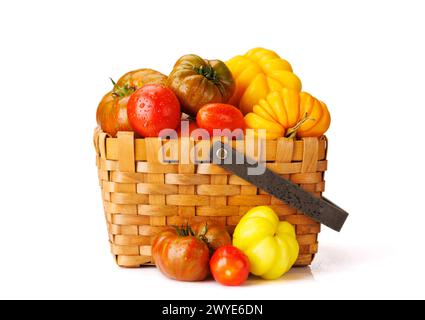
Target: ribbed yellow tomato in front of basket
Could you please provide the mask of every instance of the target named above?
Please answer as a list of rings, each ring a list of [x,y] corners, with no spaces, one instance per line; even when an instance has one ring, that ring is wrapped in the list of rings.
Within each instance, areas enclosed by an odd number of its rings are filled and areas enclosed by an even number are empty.
[[[299,248],[294,228],[289,222],[279,221],[278,215],[269,207],[265,206],[258,206],[248,211],[242,218],[236,227],[233,237],[233,245],[239,248],[248,256],[251,267],[251,273],[266,279],[276,279],[280,277],[290,269],[298,258]]]
[[[253,107],[253,111],[244,116],[247,128],[255,129],[257,134],[259,129],[266,130],[266,139],[275,139],[282,136],[291,137],[320,137],[326,132],[330,125],[331,118],[326,104],[322,102],[305,92],[297,92],[299,91],[284,88],[278,91],[274,91],[268,94],[265,99],[261,99]]]

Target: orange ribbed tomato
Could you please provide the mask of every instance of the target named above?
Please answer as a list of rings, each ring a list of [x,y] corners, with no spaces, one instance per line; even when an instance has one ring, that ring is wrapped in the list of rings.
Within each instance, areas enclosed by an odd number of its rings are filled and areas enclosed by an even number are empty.
[[[115,137],[118,131],[133,131],[127,116],[127,105],[130,95],[143,86],[147,84],[160,84],[165,85],[167,78],[166,76],[154,70],[148,69],[141,69],[129,72],[122,76],[114,85],[113,89],[104,96],[99,104],[96,114],[97,123],[101,127],[103,131],[114,137]]]
[[[253,107],[253,111],[249,113],[245,116],[245,121],[248,128],[257,130],[261,129],[266,130],[266,139],[275,139],[283,136],[290,137],[298,136],[299,138],[306,137],[320,137],[326,132],[330,125],[331,118],[326,104],[317,99],[305,92],[299,92],[295,90],[283,89],[278,91],[274,91],[268,94],[265,99],[261,99]]]

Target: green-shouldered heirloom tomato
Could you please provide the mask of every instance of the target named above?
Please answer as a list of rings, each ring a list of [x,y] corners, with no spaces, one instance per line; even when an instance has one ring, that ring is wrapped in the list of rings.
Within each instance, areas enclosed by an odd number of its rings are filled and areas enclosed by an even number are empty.
[[[157,267],[163,274],[172,279],[183,281],[200,281],[205,279],[209,273],[209,249],[205,242],[195,236],[193,232],[188,232],[187,230],[176,228],[174,229],[170,228],[157,235],[153,240],[152,247],[152,256]]]
[[[168,78],[168,85],[177,95],[181,103],[183,112],[196,117],[197,111],[204,105],[208,103],[224,103],[228,101],[233,94],[235,88],[235,84],[231,73],[227,66],[221,60],[206,60],[194,54],[190,54],[182,57],[176,62],[172,71]]]

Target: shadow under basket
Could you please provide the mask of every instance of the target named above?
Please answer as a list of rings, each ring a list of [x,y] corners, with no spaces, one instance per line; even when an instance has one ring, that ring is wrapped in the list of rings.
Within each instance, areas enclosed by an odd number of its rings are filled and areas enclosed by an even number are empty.
[[[318,235],[320,231],[320,224],[253,185],[215,165],[210,163],[199,163],[209,159],[209,152],[199,152],[208,148],[212,141],[194,141],[187,138],[166,141],[159,138],[135,138],[133,132],[119,132],[116,138],[112,138],[97,128],[94,134],[94,142],[97,156],[96,160],[111,251],[118,265],[124,267],[139,267],[143,265],[153,264],[151,253],[151,243],[154,236],[169,226],[176,226],[204,221],[212,222],[226,227],[231,234],[239,220],[250,208],[260,205],[267,205],[272,207],[281,219],[289,222],[294,225],[300,247],[300,253],[295,266],[309,266],[318,250]],[[321,197],[325,187],[324,174],[327,168],[327,141],[326,137],[297,140],[280,139],[266,141],[265,156],[268,168],[283,177],[299,185],[305,190]],[[162,145],[166,143],[174,143],[175,158],[168,154],[161,156]],[[188,152],[180,152],[184,147],[194,151],[196,161],[187,162]],[[237,141],[232,141],[233,147]]]

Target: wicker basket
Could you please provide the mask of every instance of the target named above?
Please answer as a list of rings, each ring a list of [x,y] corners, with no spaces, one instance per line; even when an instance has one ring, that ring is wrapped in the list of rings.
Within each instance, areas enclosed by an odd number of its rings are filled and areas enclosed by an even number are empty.
[[[215,165],[209,163],[191,164],[182,164],[177,154],[176,163],[163,163],[158,157],[158,151],[164,142],[157,138],[135,139],[132,132],[119,132],[117,138],[111,138],[96,128],[94,139],[97,155],[97,165],[111,249],[118,265],[124,267],[139,267],[146,264],[152,264],[151,253],[151,239],[166,226],[202,221],[211,221],[226,226],[231,233],[243,214],[247,212],[251,207],[259,205],[270,205],[282,220],[286,220],[295,226],[300,249],[300,254],[295,266],[308,266],[318,251],[318,234],[320,230],[320,224],[247,182]],[[327,168],[327,139],[323,137],[292,141],[284,138],[267,142],[266,147],[267,166],[272,170],[318,196],[324,191],[324,172]],[[175,139],[179,149],[183,142]],[[185,143],[195,143],[186,138]],[[201,141],[194,144],[205,143]]]

